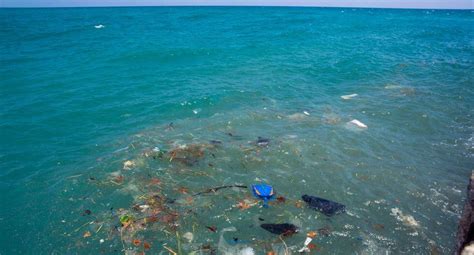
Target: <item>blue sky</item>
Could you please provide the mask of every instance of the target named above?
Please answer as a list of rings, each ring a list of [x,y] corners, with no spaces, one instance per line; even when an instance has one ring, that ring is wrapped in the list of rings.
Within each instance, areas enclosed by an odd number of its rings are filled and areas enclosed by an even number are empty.
[[[89,6],[143,6],[196,5],[230,5],[285,6],[318,6],[341,7],[370,7],[393,8],[438,8],[461,9],[473,9],[473,5],[474,0],[235,0],[231,1],[219,0],[0,0],[0,7],[66,7]]]

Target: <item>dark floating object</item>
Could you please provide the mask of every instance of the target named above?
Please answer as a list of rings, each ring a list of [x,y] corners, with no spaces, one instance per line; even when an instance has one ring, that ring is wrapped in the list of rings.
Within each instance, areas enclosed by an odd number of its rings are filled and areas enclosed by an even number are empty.
[[[217,233],[217,227],[213,226],[206,226],[206,228],[210,231],[215,233],[216,231]]]
[[[260,226],[264,229],[271,233],[279,235],[288,236],[295,234],[297,231],[298,233],[298,229],[295,225],[287,223],[282,223],[284,224],[261,224]]]
[[[261,147],[267,147],[269,145],[270,141],[270,139],[259,137],[258,138],[256,142],[257,145]]]
[[[314,196],[304,195],[303,194],[302,198],[308,205],[311,208],[315,210],[319,211],[327,216],[333,216],[333,215],[345,212],[345,205],[332,201],[317,197]]]
[[[210,144],[215,145],[221,145],[222,143],[222,141],[218,140],[212,140],[211,139]]]
[[[91,213],[91,210],[88,209],[84,210],[83,214],[82,215],[82,216],[91,215],[92,211]]]

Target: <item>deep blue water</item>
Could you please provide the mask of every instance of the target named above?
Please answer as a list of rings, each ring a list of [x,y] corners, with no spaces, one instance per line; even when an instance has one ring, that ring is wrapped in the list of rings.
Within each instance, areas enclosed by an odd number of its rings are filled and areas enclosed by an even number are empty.
[[[290,222],[300,227],[300,233],[284,239],[292,253],[301,248],[306,232],[319,229],[315,243],[320,254],[449,254],[453,251],[455,233],[463,205],[468,177],[474,165],[474,12],[468,11],[239,7],[158,7],[150,8],[0,9],[0,231],[0,254],[124,254],[137,254],[144,250],[143,242],[151,243],[147,255],[165,252],[165,246],[185,254],[195,251],[210,254],[207,245],[224,255],[249,246],[259,255],[273,250],[282,255],[284,245],[278,237],[260,228],[258,224]],[[261,208],[259,204],[247,209],[236,208],[237,202],[254,203],[248,190],[228,189],[203,196],[190,195],[212,187],[239,183],[249,185],[258,182],[270,183],[286,201]],[[330,218],[297,204],[302,194],[316,195],[346,204],[347,212]],[[194,164],[179,163],[167,152],[161,159],[148,156],[154,147],[167,151],[197,143],[204,152]],[[221,230],[235,225],[237,232],[223,234],[229,246],[218,245]],[[259,148],[253,143],[259,136],[271,139],[268,148]],[[123,214],[135,219],[131,227],[121,227],[119,218]],[[157,209],[150,199],[154,196],[178,200],[160,203]],[[355,118],[369,127],[359,129],[347,122]],[[151,215],[159,221],[140,224],[139,219]],[[152,206],[142,211],[133,209],[133,205]],[[345,101],[341,96],[354,93],[359,95]],[[234,236],[243,241],[235,245],[229,244]],[[209,140],[219,140],[223,144],[208,146]],[[133,238],[142,241],[137,247],[132,242]],[[131,167],[122,167],[127,160],[133,163]],[[205,226],[216,226],[216,234]]]

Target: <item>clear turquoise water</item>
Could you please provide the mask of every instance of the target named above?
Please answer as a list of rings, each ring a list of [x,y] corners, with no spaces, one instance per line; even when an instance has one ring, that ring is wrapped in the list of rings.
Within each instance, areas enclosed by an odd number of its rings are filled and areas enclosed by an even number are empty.
[[[474,13],[470,11],[386,10],[356,9],[283,8],[171,8],[0,9],[0,195],[0,254],[110,254],[142,251],[119,235],[120,225],[116,215],[125,212],[138,217],[144,213],[132,211],[132,205],[145,203],[142,195],[156,191],[177,201],[166,206],[180,215],[174,228],[163,222],[150,223],[142,230],[125,229],[122,233],[152,244],[147,254],[166,253],[163,245],[186,254],[208,244],[222,255],[224,249],[217,250],[221,230],[235,225],[237,231],[223,235],[229,241],[235,236],[244,241],[231,248],[252,247],[259,255],[272,250],[281,251],[283,244],[278,237],[261,229],[258,216],[268,222],[290,222],[299,226],[302,232],[284,240],[294,254],[302,245],[307,231],[325,227],[331,229],[329,236],[320,235],[312,242],[318,246],[318,254],[450,254],[453,250],[457,222],[462,210],[467,179],[474,165]],[[241,210],[232,206],[251,195],[247,190],[221,190],[217,194],[195,197],[192,201],[178,189],[184,186],[190,194],[216,186],[238,183],[248,185],[259,181],[271,183],[279,195],[286,197],[287,203]],[[179,145],[204,143],[220,139],[223,145],[206,149],[204,158],[190,167],[167,159],[153,159],[142,155],[156,146],[169,151]],[[346,204],[347,213],[329,218],[295,204],[302,194],[317,195]],[[270,147],[256,150],[252,142],[259,136],[271,138]],[[364,131],[345,123],[356,118],[369,126]],[[117,185],[110,182],[114,174],[125,176],[123,183]],[[135,163],[131,170],[122,169],[126,159]],[[359,95],[349,101],[339,98],[352,92]],[[195,233],[191,243],[182,236],[187,232]],[[149,185],[152,177],[161,179],[161,185]],[[210,232],[205,226],[217,226],[217,233]],[[83,238],[85,231],[91,231],[91,237]],[[91,210],[92,214],[83,216],[85,210]],[[166,128],[171,121],[175,129]],[[410,215],[416,222],[409,225]]]

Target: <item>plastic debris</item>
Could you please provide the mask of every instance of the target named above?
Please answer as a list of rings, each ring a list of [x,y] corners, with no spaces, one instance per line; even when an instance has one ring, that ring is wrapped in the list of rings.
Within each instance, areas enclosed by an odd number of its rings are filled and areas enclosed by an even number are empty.
[[[133,245],[138,246],[141,244],[141,241],[137,239],[134,239],[133,241]]]
[[[295,225],[287,223],[284,223],[280,224],[261,224],[260,226],[264,229],[271,233],[279,235],[288,236],[292,235],[298,232],[298,228]]]
[[[321,198],[315,196],[303,195],[302,197],[303,201],[305,201],[310,208],[319,211],[327,216],[332,216],[340,213],[345,212],[345,206],[342,204],[332,201]]]
[[[315,238],[317,236],[317,232],[313,231],[309,231],[307,234],[307,236],[311,238]]]
[[[143,246],[145,250],[149,250],[151,248],[151,244],[145,241],[143,242]]]
[[[263,207],[268,207],[268,201],[272,199],[273,199],[274,195],[275,195],[273,187],[269,185],[265,184],[257,184],[251,186],[253,194],[256,198],[262,199],[264,203]]]
[[[358,94],[351,94],[347,95],[344,95],[340,97],[345,100],[349,100],[350,99],[358,96]]]
[[[262,147],[267,147],[269,145],[270,141],[270,139],[259,137],[258,138],[256,142],[256,145]]]
[[[184,238],[190,243],[193,241],[194,237],[193,233],[189,232],[187,232],[183,234],[183,238]]]
[[[105,242],[105,240],[104,239],[100,239],[100,241],[99,241],[101,244]]]
[[[217,233],[217,227],[213,226],[206,226],[206,228],[210,231],[215,233],[216,231]]]
[[[129,160],[128,160],[124,162],[123,165],[123,169],[126,170],[131,170],[135,165],[135,163],[133,161]]]
[[[418,228],[420,225],[415,219],[413,216],[404,214],[399,208],[392,208],[391,211],[390,215],[391,215],[396,217],[398,221],[402,222],[405,225],[414,228]]]
[[[308,246],[311,242],[313,239],[309,237],[307,237],[304,243],[302,248],[297,251],[301,253],[304,252],[310,252],[310,248],[309,250]]]
[[[90,231],[87,231],[83,234],[83,238],[87,238],[91,236],[91,232]]]
[[[101,24],[93,26],[97,29],[105,28],[105,26]]]
[[[308,116],[310,115],[310,113],[306,111],[303,111],[304,114]]]
[[[218,244],[218,253],[216,254],[229,255],[253,255],[256,253],[255,252],[253,248],[241,243],[235,244],[228,244],[224,237],[225,232],[234,232],[238,230],[234,227],[227,227],[229,228],[225,228],[221,231],[220,238]]]
[[[356,119],[354,119],[349,122],[348,123],[356,126],[360,128],[364,128],[364,129],[368,128],[368,126],[360,121]]]

